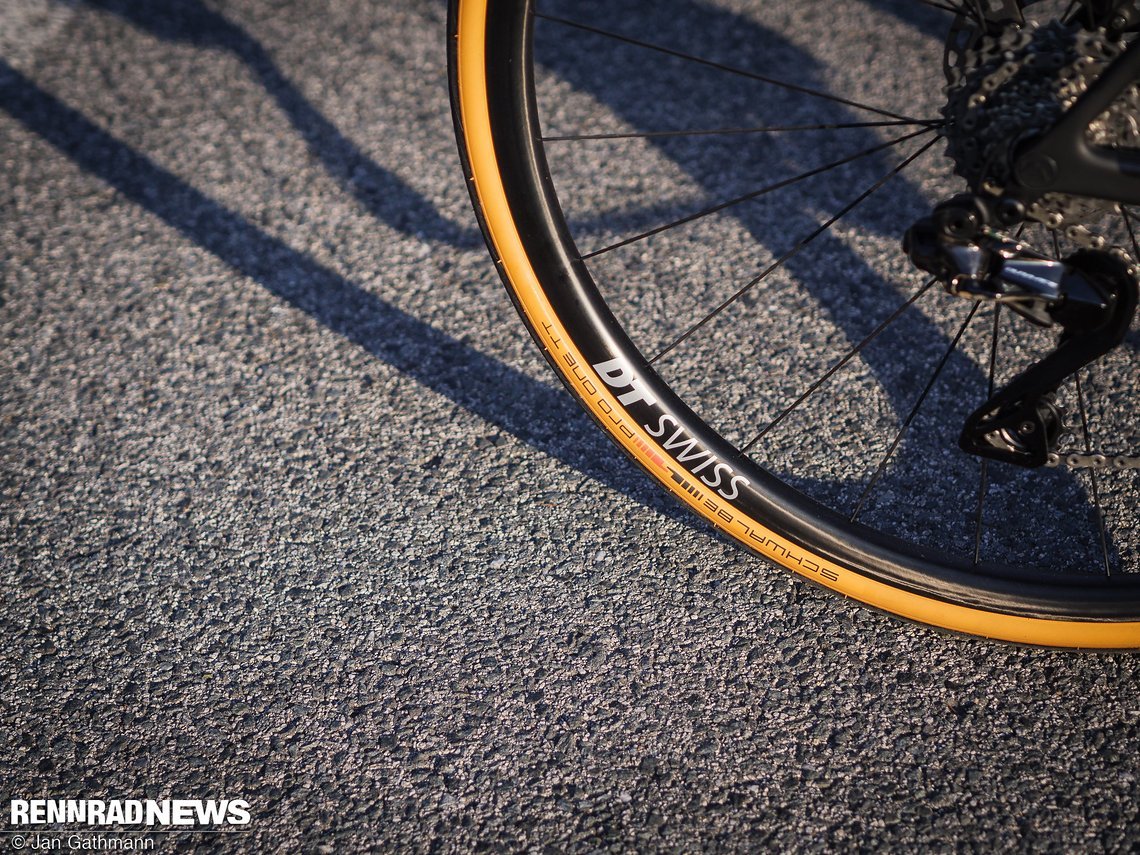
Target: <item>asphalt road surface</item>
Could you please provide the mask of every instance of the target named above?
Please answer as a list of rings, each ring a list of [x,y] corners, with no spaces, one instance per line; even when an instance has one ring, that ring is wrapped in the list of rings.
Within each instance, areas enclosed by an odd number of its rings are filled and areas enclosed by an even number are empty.
[[[1138,844],[1140,717],[1136,657],[1027,650],[944,635],[848,604],[726,544],[671,504],[576,410],[522,331],[477,233],[456,155],[447,100],[444,3],[415,0],[76,0],[4,0],[0,12],[0,552],[0,799],[16,798],[224,798],[248,800],[253,822],[238,835],[164,834],[156,851],[946,851],[1122,851]],[[545,69],[542,85],[605,129],[634,119],[590,88],[597,63],[569,48]],[[861,5],[885,82],[898,44],[932,44],[928,17],[884,0]],[[579,188],[604,210],[614,188]],[[819,45],[818,69],[843,66]],[[626,189],[661,189],[631,172]],[[689,199],[695,178],[674,178]],[[905,479],[889,495],[906,505]],[[895,233],[866,238],[894,248]]]

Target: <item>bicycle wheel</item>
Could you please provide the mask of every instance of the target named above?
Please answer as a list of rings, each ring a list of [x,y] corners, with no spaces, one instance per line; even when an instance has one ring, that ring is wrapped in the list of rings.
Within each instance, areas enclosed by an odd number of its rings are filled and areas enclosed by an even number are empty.
[[[936,11],[905,20],[917,4],[842,2],[717,6],[691,2],[542,4],[504,0],[451,0],[449,67],[457,138],[477,214],[507,290],[545,356],[583,406],[627,454],[680,501],[748,549],[834,591],[910,620],[969,634],[1035,645],[1110,648],[1140,647],[1140,584],[1129,512],[1135,505],[1135,478],[1051,470],[1013,471],[960,453],[953,440],[966,412],[1040,343],[1039,334],[993,308],[954,299],[910,268],[897,243],[908,223],[961,184],[937,146],[942,69],[949,18]],[[1126,429],[1134,413],[1120,406],[1135,371],[1131,351],[1115,355],[1073,391],[1086,429],[1111,411]],[[921,85],[891,84],[895,52],[911,42],[927,52]],[[899,192],[882,189],[915,167],[921,173]],[[859,81],[846,51],[861,49],[867,74]],[[833,135],[855,133],[857,145],[842,150]],[[746,193],[728,185],[752,181]]]

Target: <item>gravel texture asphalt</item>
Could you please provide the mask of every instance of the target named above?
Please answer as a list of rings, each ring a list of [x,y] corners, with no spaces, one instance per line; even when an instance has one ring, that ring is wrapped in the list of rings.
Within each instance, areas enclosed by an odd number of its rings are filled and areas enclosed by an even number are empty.
[[[985,851],[1123,851],[1139,843],[1137,657],[1030,650],[949,636],[850,605],[724,543],[669,502],[578,412],[523,333],[479,238],[455,152],[447,97],[444,4],[422,0],[84,0],[5,0],[0,6],[0,573],[0,799],[15,798],[246,798],[254,821],[242,835],[165,835],[157,851]],[[790,39],[774,49],[830,86],[863,63],[880,104],[898,97],[899,51],[937,48],[935,19],[902,0],[847,4],[854,46]],[[639,153],[614,187],[583,182],[582,234],[624,230],[715,189],[724,159],[683,172],[683,152],[662,148]],[[651,122],[621,93],[602,98],[592,76],[603,66],[558,36],[539,84],[566,129],[588,116],[597,130]],[[661,0],[657,13],[676,31],[707,20],[755,46],[754,8]],[[885,269],[898,262],[897,234],[877,228],[873,209],[846,236]],[[875,391],[888,369],[871,359],[848,384],[886,421],[898,406]],[[658,336],[680,313],[636,292],[632,324]],[[793,34],[829,25],[801,3],[770,4]],[[570,191],[575,159],[617,159],[619,144],[562,155]],[[963,307],[948,304],[921,323],[951,333]],[[911,503],[906,472],[891,485],[883,508]],[[747,253],[753,224],[721,223]],[[686,236],[652,250],[685,263]],[[741,402],[699,390],[713,411]],[[817,357],[792,347],[781,366]],[[851,268],[838,244],[828,264]],[[953,368],[971,377],[982,355]],[[841,321],[817,334],[842,340]]]

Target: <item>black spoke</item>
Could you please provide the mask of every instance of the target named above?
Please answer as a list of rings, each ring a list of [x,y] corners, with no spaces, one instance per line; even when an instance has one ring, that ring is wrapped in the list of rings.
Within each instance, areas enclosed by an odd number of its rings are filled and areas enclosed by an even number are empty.
[[[537,12],[535,17],[606,37],[635,46],[655,51],[726,72],[773,85],[795,92],[822,99],[896,119],[900,119],[911,122],[922,123],[920,120],[817,90],[692,55],[663,46],[633,38],[625,35],[567,19]]]
[[[1094,468],[1089,471],[1096,522],[1106,576],[1111,576],[1111,563],[1103,508],[1100,500],[1098,478]],[[1082,428],[1084,449],[1086,454],[1092,454],[1091,434],[1084,395],[1079,372],[1074,377]],[[1123,206],[1118,206],[1135,248],[1136,241],[1129,218]],[[1060,260],[1061,256],[1059,241],[1055,229],[1052,234],[1055,260]]]
[[[918,0],[919,3],[934,8],[949,12],[956,15],[970,14],[973,10],[966,10],[955,6],[949,2],[943,3],[936,0]]]
[[[986,18],[984,10],[980,4],[980,0],[963,0],[964,8],[971,18],[980,26],[986,26]]]
[[[849,519],[854,522],[871,492],[882,476],[886,467],[922,406],[949,359],[959,343],[968,326],[980,307],[980,303],[975,303],[940,360],[922,392],[907,416],[883,458],[878,465],[870,481],[861,494]]]
[[[850,349],[819,378],[815,381],[798,397],[771,421],[752,439],[739,450],[746,453],[768,433],[776,427],[832,376],[841,369],[898,318],[910,306],[915,302],[935,284],[937,278],[931,278],[909,298],[901,304],[870,333]]]
[[[973,564],[979,565],[982,541],[984,506],[988,485],[988,459],[983,457],[980,462],[980,475],[978,500],[975,523],[975,544]],[[995,388],[995,372],[997,348],[999,336],[1000,317],[1001,303],[994,302],[994,307],[988,370],[988,387],[987,400],[992,399]]]
[[[760,197],[894,146],[920,135],[930,132],[931,128],[920,130],[864,150],[847,157],[796,175],[724,202],[700,210],[673,221],[581,255],[583,261],[645,239],[654,235],[673,229],[709,215]]]
[[[1136,235],[1134,231],[1130,216],[1125,207],[1121,205],[1118,208],[1122,216],[1123,221],[1125,224],[1132,244],[1134,249],[1134,258],[1140,263],[1140,244],[1138,244]]]
[[[926,143],[883,176],[833,216],[802,239],[791,249],[695,323],[652,358],[648,363],[653,364],[669,353],[731,305],[747,293],[800,252],[835,223],[877,191],[886,183],[934,145],[937,138]]]
[[[1105,575],[1111,577],[1111,564],[1105,522],[1105,517],[1099,493],[1099,488],[1096,470],[1090,468],[1089,472],[1098,530],[1102,553]],[[1083,390],[1079,372],[1075,376],[1078,404],[1082,427],[1084,445],[1086,454],[1092,454],[1091,434]]]
[[[980,469],[978,502],[975,522],[974,565],[977,566],[980,562],[984,517],[984,504],[988,489],[988,459],[983,457],[980,461]],[[1000,322],[1001,303],[995,301],[994,308],[988,369],[988,383],[987,400],[992,399],[995,391],[995,371]],[[1015,240],[1020,240],[1027,226],[1024,221],[1018,228],[1014,236]]]
[[[942,120],[920,121],[884,120],[881,121],[828,123],[774,126],[731,127],[706,129],[580,134],[574,134],[547,136],[542,138],[543,142],[639,139],[670,137],[802,132],[829,130],[877,128],[921,125],[933,128],[942,126],[946,123]]]

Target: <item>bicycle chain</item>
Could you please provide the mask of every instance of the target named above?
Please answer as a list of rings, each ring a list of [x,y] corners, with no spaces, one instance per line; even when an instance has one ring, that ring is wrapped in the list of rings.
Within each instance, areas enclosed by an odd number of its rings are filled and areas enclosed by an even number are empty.
[[[1092,469],[1121,471],[1131,469],[1140,469],[1140,454],[1110,453],[1089,450],[1084,452],[1074,451],[1055,451],[1049,453],[1045,466],[1049,468]],[[1063,405],[1057,405],[1062,419],[1062,432],[1058,441],[1073,440],[1074,436],[1068,426],[1064,424],[1066,409]]]
[[[1067,467],[1073,469],[1110,469],[1120,471],[1131,469],[1140,469],[1140,455],[1108,455],[1097,452],[1090,452],[1084,453],[1074,452],[1066,453],[1052,452],[1048,456],[1045,466],[1049,468]]]
[[[955,163],[955,171],[973,185],[999,196],[1009,178],[1008,171],[1018,141],[1045,131],[1084,94],[1106,64],[1121,53],[1126,44],[1110,38],[1104,29],[1086,30],[1053,22],[1037,28],[1008,27],[999,35],[983,35],[973,48],[962,51],[957,63],[949,67],[948,102],[944,112],[948,122],[948,154]],[[1106,238],[1082,224],[1112,208],[1109,203],[1050,192],[1028,207],[1027,216],[1054,231],[1063,229],[1064,236],[1079,248],[1108,252],[1128,264],[1133,275],[1140,273],[1136,258],[1121,246],[1108,246]],[[1130,86],[1090,128],[1091,141],[1104,147],[1134,147],[1140,143],[1140,84]]]
[[[983,35],[971,49],[963,50],[954,64],[949,64],[948,102],[944,112],[949,122],[948,153],[955,163],[955,171],[973,185],[1000,195],[1016,142],[1047,130],[1085,92],[1102,68],[1125,48],[1124,42],[1110,39],[1104,30],[1074,29],[1055,23],[1036,29],[1007,28],[999,36]],[[1121,246],[1107,246],[1107,239],[1081,223],[1109,210],[1103,202],[1050,192],[1028,208],[1027,215],[1055,232],[1063,227],[1065,237],[1079,248],[1108,252],[1128,264],[1131,275],[1140,275],[1138,260]],[[1090,127],[1091,142],[1112,147],[1140,147],[1140,84],[1129,87]],[[1049,453],[1045,466],[1053,468],[1116,470],[1140,469],[1140,454],[1111,454],[1098,451]],[[966,132],[957,137],[955,128]]]

